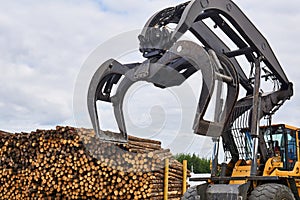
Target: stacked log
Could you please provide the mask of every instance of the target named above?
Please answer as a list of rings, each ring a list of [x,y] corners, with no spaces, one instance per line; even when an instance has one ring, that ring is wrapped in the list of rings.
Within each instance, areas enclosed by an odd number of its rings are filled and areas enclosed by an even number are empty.
[[[172,155],[169,149],[162,149],[160,141],[129,136],[128,143],[116,143],[100,141],[91,129],[78,129],[70,127],[58,127],[54,130],[39,130],[29,133],[20,133],[12,134],[0,132],[0,199],[154,199],[163,199],[164,159],[170,159],[169,172],[169,199],[180,199],[182,192],[182,165],[171,157]]]

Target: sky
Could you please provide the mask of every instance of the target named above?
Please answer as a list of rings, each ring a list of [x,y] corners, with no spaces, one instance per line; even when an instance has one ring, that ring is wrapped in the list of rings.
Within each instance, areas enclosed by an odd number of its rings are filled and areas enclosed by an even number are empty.
[[[112,44],[109,48],[122,49],[117,43],[112,42],[112,38],[120,39],[119,35],[136,32],[141,29],[150,16],[163,8],[185,2],[178,0],[126,0],[122,1],[112,0],[60,0],[48,1],[26,0],[6,1],[0,0],[0,130],[12,132],[31,131],[37,129],[46,129],[53,128],[57,125],[67,125],[76,126],[76,112],[74,115],[74,95],[82,71],[87,63],[87,59],[100,52],[96,50],[107,46],[102,44]],[[300,46],[300,28],[298,24],[300,20],[300,1],[292,0],[288,2],[277,0],[268,1],[250,0],[235,0],[235,2],[251,20],[267,39],[286,73],[290,81],[294,83],[294,96],[279,110],[274,118],[274,122],[279,123],[283,122],[296,126],[300,126],[300,117],[298,111],[300,107],[300,80],[300,74],[298,70]],[[160,95],[157,101],[146,101],[151,108],[150,112],[156,112],[156,116],[163,116],[164,127],[170,127],[176,125],[176,118],[168,119],[168,116],[173,114],[163,111],[168,106],[178,104],[178,99],[167,103],[163,101],[164,96],[178,96],[175,90]],[[211,148],[210,139],[204,138],[198,139],[193,136],[189,142],[189,152],[204,151],[206,156]],[[165,135],[159,135],[165,144],[174,150],[182,140],[175,137],[171,139]],[[147,120],[151,114],[146,114],[149,110],[140,113],[140,128],[148,124]],[[129,53],[134,50],[130,48],[125,59],[120,54],[119,59],[130,60],[133,56]],[[135,91],[142,90],[150,85],[137,86]],[[191,120],[185,119],[184,126],[191,124]],[[132,102],[136,101],[138,97],[132,96]],[[187,101],[192,99],[179,99],[179,103],[183,101]],[[189,88],[188,92],[195,92],[193,88]],[[187,150],[182,147],[178,152]],[[138,115],[134,112],[127,115]],[[178,126],[175,131],[181,130]],[[83,105],[82,109],[87,108]]]

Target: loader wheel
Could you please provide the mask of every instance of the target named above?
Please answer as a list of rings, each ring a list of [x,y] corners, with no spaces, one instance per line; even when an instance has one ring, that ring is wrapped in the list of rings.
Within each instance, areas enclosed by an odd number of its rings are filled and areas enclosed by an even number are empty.
[[[295,200],[294,196],[291,190],[286,186],[281,184],[271,183],[267,183],[269,184],[264,184],[257,187],[251,192],[251,194],[248,199],[251,200],[268,200],[266,199],[275,200]]]
[[[186,191],[181,199],[182,200],[199,200],[200,198],[200,197],[197,192],[197,186],[192,186],[194,187],[191,187]]]

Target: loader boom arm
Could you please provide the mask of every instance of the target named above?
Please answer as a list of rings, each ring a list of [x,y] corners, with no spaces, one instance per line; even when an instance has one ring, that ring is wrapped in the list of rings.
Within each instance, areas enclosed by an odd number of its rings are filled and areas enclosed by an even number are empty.
[[[235,3],[230,0],[226,0],[222,1],[218,0],[194,0],[172,8],[168,8],[152,16],[145,26],[141,34],[142,37],[147,38],[149,27],[160,27],[165,26],[169,23],[173,23],[177,24],[176,28],[171,34],[169,42],[173,43],[179,39],[185,32],[189,30],[207,47],[212,49],[216,52],[228,56],[234,64],[240,78],[240,82],[250,95],[254,87],[250,83],[251,81],[246,76],[242,68],[235,59],[236,56],[245,55],[249,62],[254,62],[255,54],[263,57],[263,61],[278,80],[280,81],[282,89],[290,89],[290,83],[276,57],[267,41],[264,37],[253,24],[239,8]],[[209,18],[236,44],[238,49],[234,50],[230,50],[222,40],[211,30],[206,26],[203,20]],[[225,17],[231,24],[229,25],[224,19]],[[234,27],[236,31],[231,28]],[[235,32],[238,31],[239,35]]]
[[[229,129],[233,122],[247,111],[253,109],[254,83],[255,75],[247,77],[242,66],[236,59],[237,56],[245,56],[248,62],[253,64],[253,72],[254,70],[254,63],[258,60],[266,65],[269,74],[265,76],[270,76],[279,83],[280,87],[276,90],[270,93],[261,94],[260,113],[258,113],[259,119],[267,115],[271,115],[275,113],[283,103],[293,95],[293,86],[288,79],[266,39],[264,37],[253,24],[239,8],[235,3],[230,0],[195,0],[173,7],[168,8],[153,15],[146,24],[141,34],[140,38],[149,38],[149,27],[163,27],[170,23],[178,24],[170,35],[167,41],[171,44],[164,44],[164,47],[172,45],[176,41],[187,31],[192,32],[196,37],[206,48],[213,49],[217,54],[224,55],[229,58],[231,62],[238,74],[240,84],[247,92],[247,96],[239,100],[236,104],[230,119],[227,124],[227,129]],[[212,20],[216,27],[219,27],[228,38],[236,45],[236,49],[230,49],[218,36],[215,32],[206,25],[204,21],[208,18]],[[235,161],[238,159],[238,151],[236,147],[230,131],[224,130],[223,135],[224,145],[228,148]],[[140,50],[146,55],[152,50],[142,39]],[[261,149],[262,157],[265,157],[265,149]],[[249,129],[251,120],[249,119]],[[200,133],[196,129],[195,133]],[[264,144],[259,148],[264,148]],[[201,124],[201,121],[195,123]]]
[[[234,161],[239,160],[239,154],[231,128],[236,120],[249,111],[246,127],[250,128],[254,102],[259,102],[258,120],[265,116],[274,114],[284,102],[293,95],[293,88],[267,41],[264,37],[232,0],[193,0],[182,4],[164,9],[153,15],[147,22],[138,38],[140,42],[139,48],[146,60],[141,63],[122,64],[112,59],[100,66],[91,81],[88,94],[88,107],[93,127],[100,138],[110,140],[116,140],[126,142],[127,135],[122,108],[123,99],[127,90],[134,82],[141,81],[151,82],[157,87],[164,88],[179,85],[199,69],[203,74],[205,83],[201,91],[193,128],[196,134],[207,135],[215,137],[222,136],[225,149],[229,151]],[[97,100],[113,103],[115,115],[121,134],[117,136],[104,136],[99,127],[98,114],[95,108]],[[221,117],[214,122],[205,120],[203,117],[207,110],[208,104],[212,96],[214,86],[214,80],[219,80],[227,85],[228,92],[225,109],[219,112]],[[251,67],[252,72],[257,65],[262,70],[260,63],[265,65],[263,78],[270,79],[279,85],[273,92],[255,94],[255,79],[260,81],[261,75],[251,73],[247,76],[245,72],[245,66],[236,58],[243,55]],[[206,20],[211,20],[231,41],[235,45],[233,49],[220,38],[213,28],[207,25]],[[184,42],[178,41],[188,30],[199,40],[203,47],[190,42]],[[238,100],[239,84],[246,90],[246,96]],[[111,93],[113,87],[119,83],[117,91],[113,97]],[[176,24],[175,28],[169,32],[168,24]],[[175,48],[182,48],[182,53]],[[265,150],[261,149],[263,158]],[[202,61],[198,59],[201,54]],[[251,133],[254,138],[256,133]],[[260,100],[255,99],[258,95]],[[260,91],[257,87],[256,93]]]

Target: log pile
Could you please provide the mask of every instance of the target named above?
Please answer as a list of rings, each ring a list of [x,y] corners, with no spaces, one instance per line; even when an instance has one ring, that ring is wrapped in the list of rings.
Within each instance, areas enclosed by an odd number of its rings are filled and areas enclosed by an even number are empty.
[[[21,133],[11,134],[0,131],[0,199],[154,199],[163,199],[164,177],[164,161],[166,158],[170,159],[169,170],[169,189],[168,193],[169,199],[180,199],[182,192],[182,164],[173,159],[169,149],[163,149],[159,141],[129,136],[129,142],[124,144],[99,141],[92,130],[58,126],[55,130],[39,130],[29,133]]]

